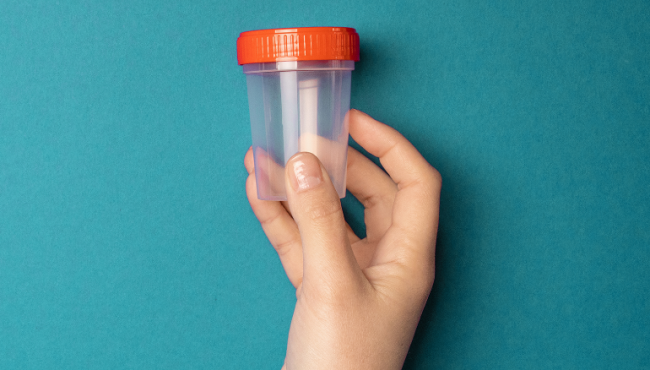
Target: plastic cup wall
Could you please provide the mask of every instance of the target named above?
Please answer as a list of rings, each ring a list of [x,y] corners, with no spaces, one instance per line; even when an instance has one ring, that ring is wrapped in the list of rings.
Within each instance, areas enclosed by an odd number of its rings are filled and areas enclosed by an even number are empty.
[[[247,76],[248,94],[258,199],[266,200],[286,200],[285,181],[285,164],[297,152],[310,152],[317,156],[325,168],[340,198],[345,197],[348,136],[348,127],[345,114],[349,111],[350,99],[351,71],[354,67],[354,61],[309,61],[248,64],[243,67]]]

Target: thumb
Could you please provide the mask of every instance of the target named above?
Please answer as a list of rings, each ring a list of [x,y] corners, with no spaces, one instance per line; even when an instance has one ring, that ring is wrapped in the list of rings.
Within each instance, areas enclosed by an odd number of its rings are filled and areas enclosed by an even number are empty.
[[[313,154],[304,152],[293,156],[287,163],[285,177],[287,197],[291,213],[299,229],[303,248],[303,283],[313,282],[318,283],[325,280],[331,283],[335,280],[349,283],[357,279],[350,279],[360,276],[360,270],[349,243],[343,214],[339,197],[331,182],[327,173],[317,158]]]

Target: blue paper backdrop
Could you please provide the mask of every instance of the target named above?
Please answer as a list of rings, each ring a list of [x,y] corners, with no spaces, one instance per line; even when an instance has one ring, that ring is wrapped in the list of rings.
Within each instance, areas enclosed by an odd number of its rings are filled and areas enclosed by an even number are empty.
[[[353,75],[352,105],[403,131],[444,177],[436,282],[406,363],[405,369],[650,369],[650,4],[646,1],[328,1],[5,1],[0,2],[0,369],[280,369],[295,296],[274,253],[246,203],[242,158],[250,142],[245,79],[236,63],[235,41],[240,31],[263,28],[324,25],[356,27],[361,37],[362,59]],[[361,234],[359,203],[345,198],[346,214]]]

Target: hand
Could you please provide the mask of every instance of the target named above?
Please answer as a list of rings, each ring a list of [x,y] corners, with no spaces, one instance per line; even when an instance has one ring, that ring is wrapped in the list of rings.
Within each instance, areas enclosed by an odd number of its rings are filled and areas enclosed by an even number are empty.
[[[351,147],[348,152],[347,189],[365,206],[366,239],[358,238],[344,220],[339,198],[319,160],[310,153],[298,153],[287,162],[285,175],[287,202],[262,201],[257,198],[252,151],[246,153],[245,164],[249,174],[246,186],[250,204],[271,243],[275,247],[288,277],[296,289],[297,300],[290,329],[284,369],[293,370],[316,369],[400,369],[403,363],[434,280],[435,244],[437,233],[441,176],[402,135],[393,129],[354,109],[349,115],[350,134],[365,150],[379,158],[387,173]]]

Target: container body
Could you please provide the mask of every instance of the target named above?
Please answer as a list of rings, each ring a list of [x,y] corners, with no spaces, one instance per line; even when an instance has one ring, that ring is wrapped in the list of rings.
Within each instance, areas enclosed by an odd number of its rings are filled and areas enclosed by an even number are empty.
[[[328,60],[326,61],[297,61],[245,64],[243,68],[247,78],[247,83],[253,148],[258,198],[264,200],[286,200],[285,181],[285,166],[290,157],[299,152],[310,152],[317,156],[325,168],[340,198],[345,197],[348,136],[347,114],[349,110],[350,100],[351,72],[354,68],[354,61]]]

